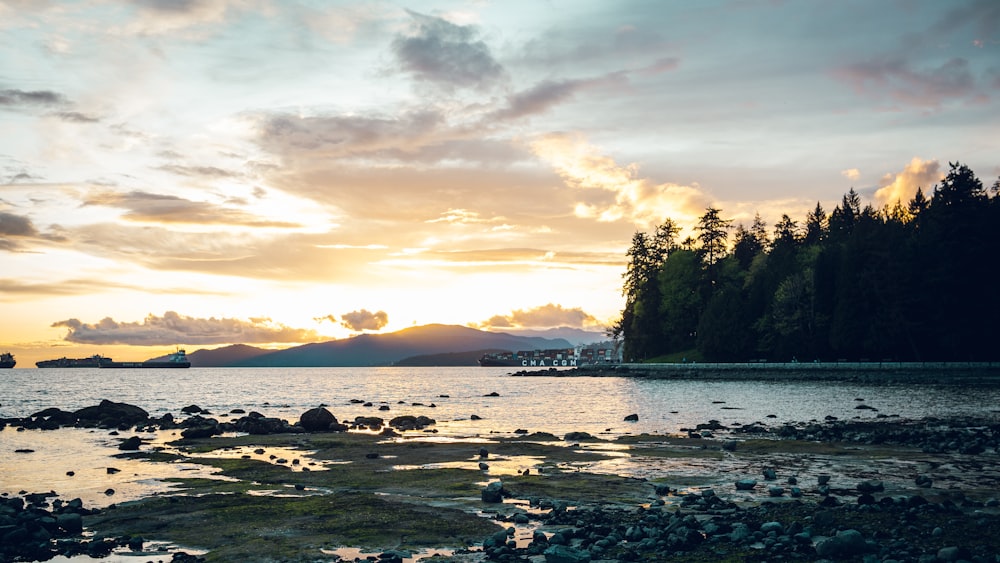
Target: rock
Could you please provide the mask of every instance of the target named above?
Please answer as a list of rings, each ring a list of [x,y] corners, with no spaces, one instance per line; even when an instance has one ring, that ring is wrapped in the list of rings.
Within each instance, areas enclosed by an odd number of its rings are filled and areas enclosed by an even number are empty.
[[[373,430],[379,430],[385,425],[384,419],[380,417],[370,416],[358,416],[353,420],[356,426],[369,428]]]
[[[149,419],[148,412],[139,407],[124,403],[118,403],[107,400],[102,400],[99,405],[87,407],[78,410],[74,413],[81,425],[88,427],[96,426],[105,428],[124,427],[130,427]]]
[[[586,432],[578,431],[576,432],[569,432],[564,436],[564,440],[570,442],[582,441],[595,440],[594,436]]]
[[[592,560],[589,552],[579,549],[562,545],[551,545],[543,552],[546,563],[588,563]]]
[[[106,469],[106,473],[110,475],[119,473],[121,470],[117,468],[113,467],[107,467]]]
[[[624,421],[631,422],[636,422],[640,419],[639,418],[638,414],[631,414],[624,417]]]
[[[924,488],[930,488],[933,484],[933,480],[929,476],[925,475],[918,475],[915,480],[915,484],[919,487]]]
[[[499,397],[500,395],[499,393],[495,391],[483,396],[487,397]]]
[[[724,440],[721,446],[723,450],[728,451],[735,451],[738,444],[736,440]]]
[[[938,550],[937,555],[937,560],[942,561],[954,561],[967,560],[971,559],[971,554],[965,549],[953,546],[947,546],[949,547],[944,547]]]
[[[420,416],[404,415],[391,419],[389,422],[389,426],[403,431],[410,430],[420,430],[436,423],[436,421],[425,416]]]
[[[481,490],[481,501],[488,503],[502,503],[506,492],[503,488],[503,483],[500,481],[493,481]]]
[[[74,534],[83,532],[83,524],[82,515],[75,513],[63,513],[56,516],[56,522],[59,527],[66,532]]]
[[[735,482],[736,490],[745,491],[752,490],[757,486],[757,481],[753,479],[741,479]]]
[[[489,454],[488,449],[484,447],[481,447],[478,452],[479,457],[484,459],[488,458]]]
[[[859,531],[851,529],[838,532],[836,536],[823,539],[817,542],[815,548],[818,556],[825,558],[845,558],[863,554],[868,550],[868,545],[863,536]]]
[[[486,471],[489,470],[489,466],[487,463],[483,462],[479,462],[478,466],[480,470]]]
[[[784,495],[785,491],[784,487],[778,486],[770,486],[768,489],[769,495],[772,497],[780,497]]]
[[[762,523],[759,530],[765,534],[772,532],[779,534],[783,533],[784,529],[783,525],[780,522],[774,521]]]
[[[118,447],[118,449],[123,450],[136,450],[140,449],[141,443],[141,439],[137,436],[133,436],[123,441]]]
[[[482,419],[479,415],[473,414],[470,416],[470,420],[477,421]]]
[[[860,493],[865,494],[871,494],[876,492],[880,492],[884,491],[884,486],[882,482],[878,480],[868,480],[858,483],[856,488]]]
[[[181,410],[182,413],[189,414],[196,414],[200,413],[204,410],[196,405],[192,404],[184,407]]]
[[[330,430],[331,425],[338,422],[335,416],[326,409],[321,407],[317,407],[303,412],[297,424],[309,432],[318,432]]]
[[[185,428],[181,433],[182,437],[188,439],[194,439],[207,438],[222,433],[222,431],[217,424],[215,425],[208,425]]]
[[[763,476],[765,480],[771,481],[777,479],[777,475],[775,469],[768,468],[763,471]]]

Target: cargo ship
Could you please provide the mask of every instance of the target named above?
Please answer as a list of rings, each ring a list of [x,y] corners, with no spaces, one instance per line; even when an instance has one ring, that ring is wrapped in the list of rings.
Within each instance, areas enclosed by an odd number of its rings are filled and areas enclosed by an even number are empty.
[[[86,358],[73,359],[64,357],[59,359],[47,360],[36,362],[37,368],[186,368],[191,367],[184,350],[179,350],[164,360],[150,360],[139,362],[116,362],[112,358],[96,355]]]
[[[164,360],[150,360],[139,362],[116,362],[112,361],[100,364],[99,368],[189,368],[191,364],[186,355],[185,350],[179,350],[174,353]]]
[[[56,359],[40,361],[36,362],[36,367],[41,368],[99,368],[103,363],[112,362],[111,358],[104,357],[96,354],[90,357],[73,359],[64,357]]]
[[[3,353],[0,353],[0,369],[8,369],[13,368],[16,364],[14,357],[11,353],[7,352]]]
[[[555,349],[509,352],[496,352],[484,354],[479,361],[479,365],[483,367],[576,367],[582,365],[614,363],[618,362],[612,351],[607,349],[579,348],[575,349]]]

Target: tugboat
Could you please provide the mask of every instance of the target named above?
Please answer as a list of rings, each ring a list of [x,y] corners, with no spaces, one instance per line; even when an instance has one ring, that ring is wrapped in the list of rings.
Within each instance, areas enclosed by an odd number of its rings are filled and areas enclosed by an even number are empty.
[[[16,364],[14,357],[11,353],[7,352],[3,353],[0,353],[0,369],[6,369],[13,368]]]

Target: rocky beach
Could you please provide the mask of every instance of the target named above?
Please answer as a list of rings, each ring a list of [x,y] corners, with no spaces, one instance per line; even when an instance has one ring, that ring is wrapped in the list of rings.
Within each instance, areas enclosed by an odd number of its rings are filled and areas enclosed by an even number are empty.
[[[120,451],[106,460],[109,473],[126,460],[140,460],[140,467],[185,463],[207,468],[211,476],[169,477],[170,490],[96,508],[54,491],[23,490],[0,497],[0,560],[39,561],[83,555],[94,559],[127,552],[143,561],[529,561],[554,563],[596,561],[1000,561],[1000,423],[997,415],[905,419],[889,415],[851,419],[825,418],[794,423],[771,420],[730,426],[711,419],[675,434],[636,434],[607,439],[583,431],[556,435],[535,429],[494,436],[436,437],[434,418],[421,414],[399,414],[338,419],[335,407],[317,406],[288,421],[241,409],[219,416],[192,404],[175,414],[152,417],[140,406],[110,401],[71,411],[54,408],[0,421],[4,432],[62,432],[71,426],[114,436]],[[29,460],[31,447],[15,453]],[[872,409],[858,400],[858,412]]]

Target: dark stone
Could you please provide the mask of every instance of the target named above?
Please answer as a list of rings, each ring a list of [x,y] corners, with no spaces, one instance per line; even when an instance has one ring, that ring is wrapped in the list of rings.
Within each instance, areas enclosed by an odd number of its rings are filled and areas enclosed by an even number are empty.
[[[148,412],[139,407],[125,403],[118,403],[103,399],[99,405],[87,407],[78,410],[74,413],[81,425],[88,427],[99,426],[97,427],[115,428],[130,427],[149,419]]]
[[[141,443],[141,439],[137,436],[133,436],[123,441],[118,447],[118,449],[123,450],[136,450],[140,449]]]
[[[503,502],[504,493],[506,492],[503,487],[503,483],[500,481],[493,481],[481,490],[481,501],[488,503],[499,503]]]
[[[624,421],[632,422],[636,422],[640,419],[639,418],[638,414],[633,413],[624,417]]]
[[[331,425],[338,422],[335,416],[326,409],[321,407],[317,407],[304,412],[300,417],[298,424],[307,431],[312,432],[328,431]]]

